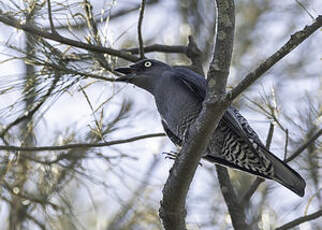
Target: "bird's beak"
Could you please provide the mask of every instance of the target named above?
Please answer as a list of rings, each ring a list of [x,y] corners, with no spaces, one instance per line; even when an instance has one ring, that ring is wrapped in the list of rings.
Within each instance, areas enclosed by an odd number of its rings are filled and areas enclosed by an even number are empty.
[[[122,82],[129,82],[134,78],[135,74],[134,69],[130,67],[122,67],[114,69],[114,71],[125,74],[125,75],[120,77],[116,79],[115,80],[115,81]]]

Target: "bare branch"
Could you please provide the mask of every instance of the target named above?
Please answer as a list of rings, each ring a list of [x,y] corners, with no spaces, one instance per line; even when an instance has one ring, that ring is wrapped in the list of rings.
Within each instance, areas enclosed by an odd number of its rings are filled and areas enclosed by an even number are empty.
[[[34,217],[29,214],[28,212],[24,212],[23,214],[29,219],[37,225],[38,225],[40,229],[45,230],[46,230],[46,226]],[[2,200],[6,202],[11,205],[12,203],[12,201],[1,195],[0,197],[1,199]]]
[[[57,34],[57,32],[54,25],[52,17],[51,3],[50,0],[47,0],[48,10],[48,14],[50,25],[51,31],[53,34]]]
[[[107,20],[111,21],[112,20],[126,15],[133,12],[137,11],[140,7],[142,5],[138,4],[130,8],[120,10],[110,15],[111,14],[109,14],[111,10],[108,10],[108,12],[106,14],[97,16],[94,18],[93,19],[97,24],[103,22]],[[65,29],[69,27],[70,29],[70,27],[74,30],[83,30],[87,25],[88,24],[84,22],[80,22],[82,23],[67,25],[57,25],[55,26],[56,30]],[[159,2],[159,0],[151,0],[146,2],[147,5],[151,5],[155,4]],[[49,28],[44,28],[47,29]]]
[[[295,0],[298,5],[307,13],[312,20],[314,20],[314,17],[308,10],[299,0]]]
[[[180,53],[184,54],[190,59],[192,63],[190,67],[190,68],[199,73],[203,75],[204,75],[204,73],[202,67],[202,62],[203,58],[201,50],[199,49],[192,36],[189,36],[188,39],[189,41],[187,46],[181,46],[179,45],[175,46],[171,46],[159,44],[155,44],[148,46],[142,48],[145,53],[152,52],[175,53]],[[123,50],[129,52],[132,54],[139,54],[140,50],[140,48],[132,48],[128,49]]]
[[[140,58],[143,59],[144,59],[145,55],[144,57],[144,51],[143,46],[144,46],[143,42],[142,31],[142,25],[143,21],[144,13],[145,8],[146,0],[142,0],[140,8],[140,11],[138,23],[138,34],[139,48]]]
[[[222,193],[230,215],[234,229],[246,230],[250,228],[249,227],[246,223],[246,219],[244,211],[244,207],[239,203],[233,187],[229,178],[229,175],[227,169],[217,164],[216,168],[218,176],[218,178],[221,190]]]
[[[191,35],[188,38],[189,42],[186,51],[187,58],[188,56],[192,63],[190,67],[195,71],[201,74],[202,75],[204,75],[203,66],[202,68],[203,60],[203,54],[199,48]]]
[[[308,140],[304,143],[289,157],[284,161],[287,162],[288,162],[294,159],[298,156],[310,145],[317,139],[322,135],[322,129],[321,129]]]
[[[322,210],[319,210],[319,211],[312,213],[312,214],[301,217],[298,218],[288,223],[277,228],[275,229],[278,230],[285,230],[293,228],[305,222],[313,220],[318,218],[322,216]]]
[[[233,89],[226,95],[230,100],[234,99],[246,89],[250,86],[260,77],[275,64],[288,54],[300,44],[316,31],[322,26],[322,15],[319,15],[312,24],[307,26],[303,29],[293,34],[286,44],[285,44],[276,52],[268,58],[253,71],[246,75],[246,77]]]
[[[134,204],[138,201],[138,197],[142,196],[142,195],[146,188],[149,184],[150,179],[151,179],[153,174],[157,168],[160,161],[160,157],[155,157],[151,162],[149,166],[145,172],[140,184],[139,185],[135,190],[132,195],[132,196],[126,203],[122,205],[121,209],[116,213],[109,223],[106,229],[107,230],[113,230],[122,229],[122,224],[129,218],[129,214],[132,210],[134,207],[135,209]]]
[[[4,139],[5,134],[13,127],[19,124],[23,121],[31,119],[32,117],[40,108],[46,101],[52,93],[55,88],[57,83],[58,83],[60,77],[61,76],[57,74],[46,94],[44,96],[41,101],[39,101],[29,112],[28,110],[21,116],[17,118],[3,129],[0,133],[0,137]]]
[[[284,156],[283,160],[285,161],[287,157],[288,148],[289,136],[289,132],[287,128],[285,131],[285,137],[284,152]]]
[[[15,193],[12,186],[8,184],[4,179],[2,182],[3,185],[1,185],[14,196],[15,196],[19,197],[23,199],[30,200],[32,202],[38,203],[42,205],[49,205],[53,208],[57,210],[59,207],[59,206],[53,203],[46,199],[42,199],[35,196],[32,196],[28,194],[24,194],[26,193],[22,191],[18,193]]]
[[[185,54],[187,50],[187,47],[185,46],[179,46],[181,45],[175,46],[171,46],[159,44],[154,44],[152,45],[143,47],[143,49],[145,53],[152,52],[156,52],[173,53],[181,53]],[[132,54],[139,54],[139,48],[131,48],[129,49],[125,49],[123,50],[129,52]]]
[[[164,225],[165,229],[186,229],[185,220],[186,212],[185,205],[187,193],[193,177],[197,168],[202,155],[208,144],[211,135],[218,124],[223,114],[229,103],[228,101],[223,100],[225,88],[230,66],[232,52],[234,32],[234,23],[235,19],[234,12],[234,2],[231,0],[217,0],[218,22],[218,35],[216,38],[216,46],[213,59],[210,65],[210,69],[208,75],[208,89],[206,98],[203,104],[202,110],[194,124],[190,127],[188,139],[185,143],[176,160],[171,170],[168,178],[163,190],[163,197],[159,213]]]
[[[56,146],[50,146],[30,147],[23,147],[8,145],[0,145],[0,150],[17,151],[35,152],[40,151],[51,151],[62,150],[80,148],[104,147],[114,145],[127,143],[136,141],[148,138],[158,137],[162,137],[166,135],[163,133],[155,133],[153,134],[148,134],[134,137],[130,138],[112,141],[101,143],[79,143],[71,144]]]
[[[134,62],[139,60],[139,58],[133,55],[129,54],[124,51],[121,51],[110,48],[89,44],[82,42],[70,39],[57,34],[44,31],[41,29],[33,25],[31,25],[27,23],[22,23],[13,17],[6,15],[0,10],[0,22],[18,29],[20,29],[33,35],[35,35],[48,39],[68,45],[69,45],[90,51],[109,54],[110,55],[119,57],[124,59],[130,61]]]

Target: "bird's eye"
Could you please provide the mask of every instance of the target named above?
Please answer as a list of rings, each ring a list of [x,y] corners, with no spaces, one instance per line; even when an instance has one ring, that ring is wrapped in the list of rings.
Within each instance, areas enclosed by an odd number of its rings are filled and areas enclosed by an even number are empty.
[[[146,61],[144,64],[144,66],[148,68],[152,66],[152,63],[150,61]]]

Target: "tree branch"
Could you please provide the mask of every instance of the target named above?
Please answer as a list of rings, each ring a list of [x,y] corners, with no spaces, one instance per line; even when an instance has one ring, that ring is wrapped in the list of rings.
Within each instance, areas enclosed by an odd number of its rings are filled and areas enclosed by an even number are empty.
[[[319,218],[321,215],[322,217],[322,210],[320,210],[316,212],[306,216],[300,217],[292,221],[277,228],[274,230],[285,230],[293,228],[305,222],[313,220]]]
[[[317,139],[322,135],[322,127],[321,129],[302,145],[289,157],[284,161],[287,162],[288,162],[294,159],[298,156],[310,145]]]
[[[217,33],[214,58],[210,64],[207,80],[208,80],[208,88],[213,94],[209,96],[209,101],[216,101],[218,97],[225,96],[225,90],[230,67],[233,48],[235,18],[234,9],[234,1],[232,0],[224,1],[218,0],[216,1],[218,12]],[[243,207],[239,203],[232,185],[230,179],[227,169],[217,165],[216,168],[221,191],[228,209],[232,222],[233,228],[243,230],[250,229],[246,223],[246,219]]]
[[[233,187],[229,178],[228,170],[220,165],[216,165],[216,168],[221,191],[228,209],[232,222],[234,229],[245,230],[249,229],[249,227],[246,223],[246,219],[244,211],[244,207],[239,202],[236,195]]]
[[[48,10],[48,16],[50,24],[51,31],[53,34],[57,34],[57,32],[54,25],[52,17],[51,3],[50,0],[47,0]]]
[[[179,46],[181,45],[175,46],[171,46],[159,44],[154,44],[152,45],[143,47],[143,49],[145,53],[152,52],[156,52],[173,53],[181,53],[185,54],[187,49],[187,47],[185,46]],[[132,54],[139,54],[139,48],[130,48],[128,49],[124,49],[124,51],[129,52]]]
[[[23,121],[27,120],[32,118],[33,116],[41,107],[47,100],[50,96],[54,90],[60,78],[60,75],[56,74],[54,79],[50,86],[50,87],[47,92],[43,97],[38,103],[35,103],[34,107],[28,111],[28,110],[21,116],[20,116],[17,118],[3,129],[0,133],[0,137],[4,139],[5,139],[5,134],[13,127],[17,125]]]
[[[46,230],[46,228],[45,224],[42,223],[34,217],[29,214],[28,212],[24,212],[23,214],[29,219],[33,222],[41,228],[39,229]],[[0,196],[1,200],[2,200],[6,202],[10,205],[12,205],[12,201],[5,197],[1,195]]]
[[[226,96],[231,100],[233,100],[240,94],[250,86],[260,77],[275,64],[288,54],[306,39],[316,31],[322,26],[322,15],[319,15],[312,24],[307,26],[303,29],[293,34],[286,44],[285,44],[276,52],[268,58],[253,71],[246,75],[246,77],[233,89]]]
[[[194,124],[190,127],[188,139],[183,146],[171,170],[168,178],[163,190],[163,197],[159,213],[164,225],[165,229],[186,229],[185,220],[186,213],[185,204],[188,190],[202,155],[208,144],[211,135],[218,124],[224,112],[229,104],[229,101],[224,100],[224,88],[225,90],[231,60],[234,32],[234,4],[232,0],[217,0],[218,22],[218,34],[216,38],[216,46],[213,59],[210,65],[210,69],[208,73],[208,83],[207,94],[202,110]]]
[[[70,39],[54,33],[47,32],[35,26],[31,25],[27,23],[22,23],[13,17],[6,15],[0,10],[0,22],[18,29],[20,29],[33,35],[35,35],[58,42],[76,47],[90,51],[109,54],[110,55],[119,57],[124,59],[130,61],[134,62],[139,60],[139,58],[124,51],[121,51],[110,48],[89,44],[74,40]]]
[[[144,14],[146,0],[142,0],[140,8],[140,11],[138,23],[138,34],[139,48],[140,58],[142,59],[146,58],[144,56],[144,51],[143,46],[144,46],[143,42],[142,31],[142,26]]]
[[[123,9],[116,12],[110,15],[109,16],[109,12],[112,10],[108,10],[108,13],[104,15],[100,15],[95,17],[93,20],[97,23],[103,22],[107,20],[107,18],[110,22],[112,20],[123,16],[136,11],[140,8],[140,6],[142,5],[138,4],[133,7],[127,9]],[[55,26],[56,30],[64,29],[72,27],[74,31],[75,30],[83,30],[87,25],[87,23],[86,22],[82,22],[78,24],[61,25],[57,25]],[[146,2],[147,5],[153,5],[159,2],[159,0],[151,0]],[[49,28],[44,28],[47,29]]]
[[[114,145],[127,143],[136,141],[148,138],[158,137],[162,137],[166,135],[163,133],[155,133],[153,134],[149,134],[133,137],[131,138],[112,141],[101,143],[83,143],[69,144],[57,146],[50,146],[30,147],[24,147],[8,145],[0,145],[0,150],[17,151],[35,152],[38,151],[51,151],[62,150],[80,148],[104,147]]]
[[[148,46],[142,48],[145,53],[152,52],[174,53],[180,53],[184,54],[191,60],[192,64],[191,64],[190,68],[196,72],[202,74],[200,75],[204,75],[204,73],[202,67],[202,61],[203,59],[201,50],[199,49],[192,36],[190,35],[188,38],[189,41],[187,46],[181,46],[179,45],[175,46],[171,46],[159,44],[155,44]],[[130,52],[132,54],[139,54],[140,50],[140,48],[132,48],[128,49],[124,49],[124,51]]]

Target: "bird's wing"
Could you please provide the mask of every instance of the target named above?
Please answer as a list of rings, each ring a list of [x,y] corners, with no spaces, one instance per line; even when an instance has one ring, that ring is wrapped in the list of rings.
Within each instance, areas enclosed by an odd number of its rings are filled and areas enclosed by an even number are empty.
[[[234,133],[237,137],[241,138],[241,141],[246,143],[253,154],[249,154],[255,156],[262,162],[265,158],[270,161],[274,168],[274,176],[272,177],[256,171],[242,167],[224,158],[218,156],[208,155],[204,157],[209,160],[221,164],[267,178],[274,179],[296,193],[300,196],[304,196],[305,183],[304,179],[286,164],[275,156],[264,146],[255,132],[249,125],[247,121],[233,106],[229,106],[225,112],[221,120],[225,126],[229,127],[229,130]],[[203,76],[196,73],[189,69],[181,67],[175,67],[174,76],[202,102],[206,95],[207,83]],[[262,164],[266,164],[263,161]]]
[[[255,148],[254,149],[252,141],[253,142],[265,148],[257,135],[249,125],[246,119],[241,115],[239,113],[234,107],[230,106],[229,106],[227,110],[225,112],[222,118],[222,120],[235,134],[243,139],[249,146],[252,150],[252,151],[256,153],[257,152]]]
[[[248,138],[253,138],[257,145],[262,145],[258,137],[254,131],[250,128],[246,120],[242,117],[234,107],[229,106],[223,116],[222,120],[228,127],[245,141],[252,148],[252,144]],[[205,78],[199,74],[194,72],[188,68],[180,67],[174,67],[175,71],[175,77],[179,80],[197,97],[202,101],[203,101],[206,95],[206,91],[207,85]],[[245,123],[241,124],[241,119],[244,119]],[[255,153],[256,151],[254,148],[253,150]]]
[[[174,144],[178,146],[181,146],[182,142],[182,140],[175,135],[168,127],[166,122],[162,119],[162,125],[167,135]]]
[[[187,68],[183,67],[173,67],[175,71],[171,73],[175,75],[174,77],[178,80],[190,91],[201,101],[203,101],[206,95],[207,84],[206,79],[202,76]]]

